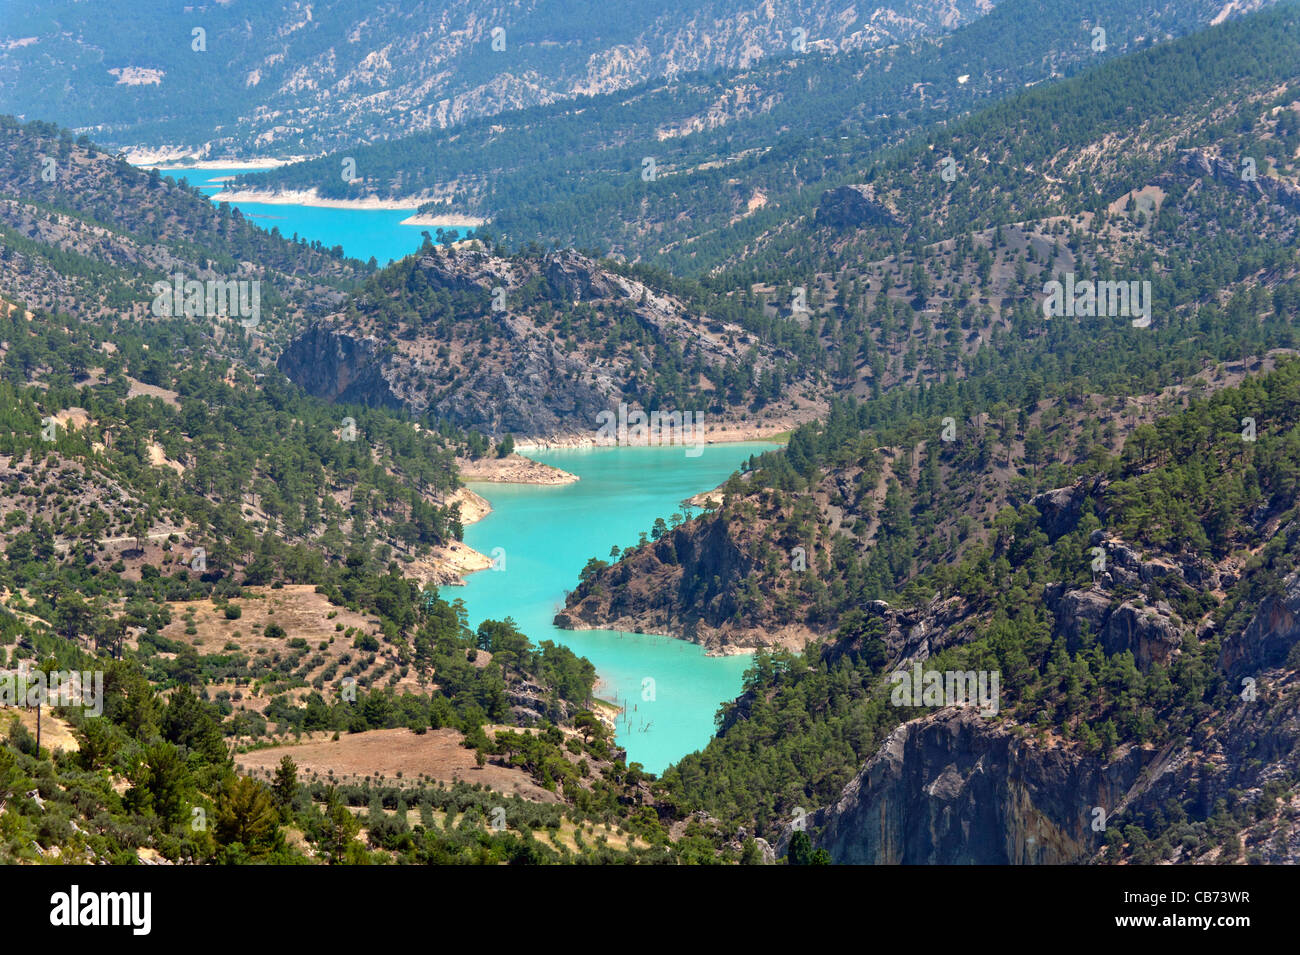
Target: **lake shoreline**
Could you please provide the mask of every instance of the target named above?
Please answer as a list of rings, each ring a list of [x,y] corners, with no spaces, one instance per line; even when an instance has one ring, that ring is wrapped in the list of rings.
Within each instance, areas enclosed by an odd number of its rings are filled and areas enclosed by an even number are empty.
[[[462,540],[452,540],[437,548],[432,559],[432,578],[438,586],[465,586],[465,575],[492,567],[492,559],[471,547]],[[469,488],[462,486],[446,499],[446,505],[459,504],[462,526],[468,526],[480,521],[493,511],[490,502]]]
[[[271,158],[248,160],[202,160],[158,150],[139,150],[126,152],[127,163],[142,169],[155,169],[164,174],[171,169],[232,169],[252,171],[264,171],[281,167],[305,160],[312,157],[294,157],[286,159]]]
[[[763,649],[771,649],[767,646],[739,646],[732,644],[715,644],[691,639],[680,633],[670,632],[666,629],[660,630],[635,629],[627,626],[617,626],[618,620],[610,624],[578,624],[570,620],[570,625],[554,624],[559,629],[571,632],[591,632],[595,631],[616,633],[620,635],[655,636],[675,640],[702,648],[706,657],[716,658],[752,655]]]
[[[400,221],[400,225],[466,229],[480,227],[486,223],[487,219],[455,213],[439,214],[419,213],[420,200],[389,200],[370,197],[355,199],[338,199],[319,196],[315,190],[269,190],[249,188],[216,191],[211,197],[214,201],[234,204],[249,203],[272,205],[288,205],[361,211],[411,211],[411,215]]]
[[[718,705],[742,692],[744,672],[752,663],[743,649],[713,656],[700,644],[666,635],[564,630],[553,623],[589,558],[610,553],[611,545],[629,545],[661,515],[671,514],[683,497],[717,485],[749,454],[771,444],[707,446],[700,457],[685,457],[680,447],[591,453],[581,450],[538,452],[539,462],[576,474],[580,481],[552,490],[509,483],[473,484],[472,489],[491,500],[493,515],[465,530],[465,543],[501,558],[495,572],[468,574],[465,588],[454,593],[463,600],[471,623],[510,616],[533,643],[549,640],[589,660],[596,668],[595,697],[626,705],[628,713],[616,716],[616,740],[631,760],[656,773],[706,744],[715,731],[714,720]]]
[[[353,199],[336,199],[318,196],[314,190],[277,190],[242,188],[230,190],[220,190],[212,194],[211,198],[216,201],[234,203],[242,202],[273,205],[293,205],[323,208],[350,209],[356,210],[415,211],[418,207],[417,203],[407,201],[383,200],[375,198]]]
[[[487,220],[483,218],[457,214],[436,215],[419,212],[403,220],[400,224],[411,226],[420,226],[462,228],[477,228],[486,224]]]
[[[373,196],[354,199],[339,199],[320,196],[316,189],[263,189],[244,187],[239,189],[218,191],[210,197],[219,202],[288,205],[361,211],[408,211],[412,214],[400,221],[400,225],[439,228],[472,229],[485,225],[488,219],[457,213],[419,212],[420,207],[428,203],[428,198],[381,199]],[[268,171],[310,159],[314,157],[267,158],[248,160],[201,160],[174,151],[142,149],[127,150],[126,156],[128,163],[142,170],[155,170],[164,175],[181,170],[229,170],[252,173]],[[229,181],[235,177],[221,177],[220,181]]]
[[[515,484],[554,486],[570,484],[578,481],[579,477],[561,469],[534,460],[517,453],[512,453],[504,458],[486,457],[475,460],[458,458],[456,462],[459,478],[468,483]]]
[[[242,163],[243,169],[226,164],[204,163],[205,168],[168,162],[153,168],[172,181],[187,180],[190,186],[199,190],[216,206],[237,207],[248,220],[266,230],[277,227],[283,236],[292,236],[308,243],[318,242],[326,249],[342,247],[347,255],[363,261],[373,257],[381,267],[418,253],[421,247],[421,230],[441,230],[454,239],[461,240],[478,220],[427,206],[424,214],[417,212],[422,200],[386,202],[362,198],[327,199],[316,195],[317,190],[278,190],[259,181],[267,169],[284,162],[268,160]],[[237,182],[230,181],[248,174]]]
[[[492,513],[493,508],[489,500],[467,485],[475,483],[487,485],[516,484],[538,486],[561,486],[578,482],[579,477],[561,469],[512,453],[505,458],[483,458],[476,461],[456,459],[458,474],[465,484],[447,499],[447,504],[459,504],[462,526],[467,527],[480,521]],[[492,568],[494,560],[461,541],[454,541],[442,547],[436,563],[442,576],[457,578],[441,584],[445,586],[464,586],[467,575]]]

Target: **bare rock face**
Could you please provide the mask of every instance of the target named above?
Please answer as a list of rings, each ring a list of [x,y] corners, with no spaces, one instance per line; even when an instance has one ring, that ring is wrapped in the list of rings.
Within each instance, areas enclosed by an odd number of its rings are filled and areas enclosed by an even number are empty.
[[[379,340],[328,324],[314,325],[287,346],[277,363],[285,374],[312,395],[331,401],[403,409],[417,416],[429,412],[497,438],[508,433],[522,436],[566,433],[587,422],[594,428],[597,417],[611,402],[609,391],[583,379],[590,369],[579,357],[568,356],[535,331],[513,326],[508,315],[501,320],[501,339],[512,344],[497,364],[480,363],[442,394],[429,392],[430,377],[420,363],[381,346]]]
[[[1064,636],[1070,649],[1076,651],[1082,644],[1085,630],[1100,640],[1107,656],[1130,651],[1138,668],[1144,672],[1154,664],[1167,665],[1182,641],[1183,629],[1175,619],[1171,606],[1161,600],[1150,606],[1135,600],[1117,602],[1108,590],[1097,588],[1086,590],[1066,589],[1061,584],[1046,588],[1044,595],[1045,604],[1056,614],[1055,636]]]
[[[591,268],[589,261],[577,253],[565,250],[548,258],[544,270],[545,280],[555,296],[572,301],[581,301],[596,298],[607,298],[615,296],[621,291],[607,274]]]
[[[624,403],[638,408],[648,387],[647,374],[665,354],[686,353],[717,370],[754,355],[756,374],[775,367],[784,355],[735,323],[703,318],[689,303],[608,268],[581,253],[565,251],[536,256],[501,257],[470,246],[427,250],[382,274],[380,283],[349,301],[347,309],[317,323],[289,344],[279,360],[279,368],[308,392],[323,399],[402,408],[417,416],[429,414],[496,439],[506,434],[544,440],[591,436],[600,428],[600,414]],[[701,386],[694,403],[717,401]],[[588,329],[569,339],[569,323]],[[636,337],[622,333],[630,324],[638,328]]]
[[[1166,665],[1182,640],[1181,630],[1171,622],[1172,609],[1162,601],[1154,607],[1140,606],[1131,601],[1126,601],[1111,614],[1101,634],[1103,650],[1110,656],[1127,651],[1132,652],[1136,665],[1144,672],[1154,664]]]
[[[865,184],[853,184],[830,189],[822,195],[816,215],[816,224],[839,228],[856,229],[860,228],[904,225],[903,220],[887,206],[876,198],[873,187]]]
[[[1072,531],[1077,525],[1083,513],[1083,506],[1088,496],[1099,492],[1104,485],[1100,478],[1087,481],[1081,481],[1071,486],[1054,489],[1034,496],[1029,502],[1040,514],[1039,525],[1051,542]]]
[[[972,622],[968,619],[969,608],[962,599],[955,597],[936,597],[924,606],[896,608],[881,600],[869,602],[861,608],[867,622],[863,636],[878,634],[891,669],[906,668],[916,662],[923,661],[947,648],[964,642],[973,635]],[[858,637],[827,647],[823,654],[831,661],[841,655],[866,651],[863,637]]]
[[[688,525],[607,568],[597,577],[583,583],[568,596],[565,608],[555,616],[555,625],[566,628],[601,628],[672,634],[713,647],[722,644],[718,630],[736,615],[735,594],[737,584],[752,572],[754,562],[730,534],[727,522],[714,520]]]
[[[1213,568],[1200,558],[1184,558],[1177,562],[1166,559],[1143,560],[1139,553],[1120,539],[1107,537],[1102,531],[1095,531],[1091,537],[1091,544],[1102,549],[1105,558],[1104,567],[1098,575],[1098,580],[1101,585],[1112,588],[1127,586],[1139,588],[1148,584],[1189,580],[1194,578],[1208,582],[1214,580]]]
[[[1091,544],[1102,551],[1101,569],[1096,571],[1094,587],[1086,590],[1074,589],[1060,583],[1044,588],[1043,601],[1055,616],[1054,635],[1065,637],[1072,652],[1082,645],[1085,632],[1097,638],[1108,655],[1131,652],[1139,669],[1145,671],[1155,664],[1168,665],[1177,651],[1188,628],[1165,600],[1147,597],[1157,586],[1184,585],[1204,589],[1216,589],[1221,583],[1220,571],[1210,562],[1197,557],[1143,559],[1139,553],[1121,541],[1096,531],[1091,537]],[[1071,504],[1063,489],[1035,497],[1034,502],[1044,498],[1044,521],[1051,525],[1050,513],[1062,514]],[[1116,595],[1122,590],[1139,591],[1140,596],[1125,600]]]
[[[1076,747],[1043,745],[969,709],[950,708],[898,726],[846,787],[835,803],[807,817],[815,844],[827,850],[836,864],[1072,864],[1106,860],[1103,833],[1092,828],[1097,820],[1113,828],[1176,799],[1198,818],[1208,817],[1220,800],[1290,777],[1300,753],[1300,703],[1281,670],[1274,670],[1262,680],[1257,701],[1236,701],[1217,733],[1156,747],[1122,746],[1108,759],[1085,755]],[[1300,863],[1300,826],[1289,812],[1258,822],[1249,838],[1250,848],[1267,864]],[[778,855],[786,850],[791,832],[788,826],[777,845]],[[1217,847],[1206,856],[1173,860],[1216,862]]]
[[[1107,593],[1096,589],[1088,590],[1067,590],[1063,585],[1057,584],[1046,589],[1043,600],[1056,615],[1055,635],[1065,637],[1069,648],[1074,649],[1080,644],[1085,625],[1089,633],[1098,634],[1103,631],[1112,609],[1112,597]]]
[[[948,708],[897,726],[832,804],[807,818],[810,831],[835,862],[865,864],[1066,864],[1108,860],[1103,834],[1092,830],[1100,808],[1109,829],[1143,817],[1175,798],[1197,819],[1207,819],[1221,802],[1290,778],[1300,754],[1300,691],[1287,664],[1300,638],[1300,571],[1263,599],[1249,625],[1222,642],[1218,664],[1233,690],[1210,731],[1204,725],[1159,747],[1128,744],[1104,756],[1088,755],[1080,745],[1040,742],[1031,726],[1018,728],[1015,722],[1034,715],[1009,711],[990,721],[973,709]],[[1141,669],[1170,661],[1183,638],[1183,628],[1163,601],[1119,600],[1105,583],[1085,591],[1058,584],[1047,587],[1043,601],[1056,615],[1056,633],[1074,641],[1088,627],[1108,655],[1130,651]],[[1122,542],[1105,539],[1108,581],[1121,580],[1132,586],[1217,573],[1212,566],[1195,560],[1146,560]],[[1273,864],[1300,862],[1300,826],[1288,811],[1255,820],[1242,834],[1249,854]],[[1189,849],[1194,855],[1172,861],[1223,861],[1224,844]],[[889,621],[897,612],[876,604],[864,609],[877,620]],[[891,655],[919,642],[889,640]],[[1283,531],[1293,544],[1300,539],[1300,526]],[[1251,676],[1250,693],[1237,692],[1245,676]],[[930,608],[924,618],[934,621],[937,608]],[[788,843],[788,828],[778,850]]]
[[[1282,593],[1266,597],[1255,615],[1242,633],[1225,639],[1220,649],[1219,666],[1233,681],[1285,663],[1292,649],[1300,640],[1300,575],[1292,574],[1285,582]]]
[[[507,261],[492,256],[484,251],[467,248],[450,248],[434,254],[421,255],[418,262],[422,275],[432,284],[438,287],[458,291],[469,291],[501,285],[508,287],[514,282],[517,270],[511,268]]]
[[[818,842],[838,864],[1068,864],[1083,861],[1098,849],[1102,837],[1091,829],[1095,808],[1119,805],[1150,755],[1132,749],[1110,765],[1060,748],[1045,748],[1020,738],[970,709],[948,709],[899,726],[844,790],[838,802],[817,814]]]
[[[1243,194],[1264,197],[1282,207],[1300,211],[1300,189],[1288,181],[1265,174],[1264,169],[1253,169],[1253,177],[1247,175],[1245,167],[1237,167],[1223,158],[1200,149],[1190,149],[1183,152],[1181,162],[1183,169],[1195,176],[1213,179],[1219,183]]]
[[[361,337],[337,330],[327,325],[319,324],[313,326],[293,341],[283,353],[277,363],[281,370],[309,393],[333,402],[354,403],[383,407],[400,408],[401,402],[391,389],[383,374],[379,342],[372,337]]]
[[[523,725],[535,725],[545,719],[558,721],[570,718],[578,709],[566,700],[552,700],[549,693],[544,687],[525,679],[510,682],[506,688],[506,695],[512,712],[523,721]]]

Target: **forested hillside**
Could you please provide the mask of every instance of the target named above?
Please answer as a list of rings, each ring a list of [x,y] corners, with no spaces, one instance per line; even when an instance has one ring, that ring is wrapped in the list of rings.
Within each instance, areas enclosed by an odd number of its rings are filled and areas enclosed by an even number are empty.
[[[144,172],[69,132],[43,122],[20,123],[10,117],[0,117],[0,228],[4,241],[4,294],[10,302],[84,318],[137,321],[160,316],[154,283],[173,285],[178,274],[186,281],[257,282],[257,315],[243,314],[223,295],[221,308],[208,315],[205,303],[167,303],[167,316],[180,317],[185,310],[210,328],[195,330],[213,339],[214,350],[251,356],[261,342],[283,339],[305,320],[323,313],[367,273],[367,267],[341,256],[342,251],[260,230],[227,204],[214,207],[204,194],[173,183],[154,171]]]
[[[969,155],[987,157],[1018,143],[1019,155],[989,167],[1037,170],[1081,156],[1108,175],[1092,175],[1094,185],[1042,198],[1054,174],[968,174],[963,207],[946,192],[902,188],[934,176],[921,165],[930,149],[914,147],[874,177],[875,200],[912,225],[820,228],[814,240],[791,248],[791,256],[823,255],[803,281],[822,291],[808,323],[824,345],[836,390],[860,396],[793,434],[787,452],[760,460],[757,473],[727,487],[724,508],[647,549],[624,551],[617,567],[597,571],[570,597],[571,623],[619,620],[715,639],[720,629],[743,630],[763,644],[787,626],[796,642],[833,627],[840,612],[901,590],[918,567],[959,557],[976,523],[1045,489],[1068,483],[1086,471],[1098,450],[1117,450],[1150,404],[1163,397],[1180,401],[1222,377],[1215,364],[1259,359],[1272,349],[1295,347],[1299,273],[1294,250],[1300,219],[1295,159],[1300,27],[1291,8],[1258,15],[1271,24],[1262,42],[1244,21],[1122,60],[1047,90],[1030,92],[956,127]],[[1118,315],[1044,316],[1045,285],[1067,273],[1087,279],[1149,282],[1149,327]],[[1115,126],[1136,110],[1167,128],[1121,136]],[[792,577],[782,572],[796,546],[826,572]],[[1149,99],[1190,73],[1199,78],[1160,110]],[[1246,154],[1258,154],[1253,181],[1228,174]],[[996,189],[1003,212],[994,220],[973,207]],[[1083,133],[1070,132],[1061,116],[1097,117]],[[1043,130],[1022,138],[1022,126],[1039,113]],[[829,271],[841,261],[866,264]]]
[[[169,108],[174,59],[131,94],[89,83],[104,129],[168,137],[208,123],[221,141],[307,147],[426,124],[449,130],[357,150],[359,183],[337,180],[337,154],[263,180],[332,194],[413,195],[489,213],[492,226],[461,242],[447,234],[387,268],[253,227],[241,214],[47,123],[0,118],[0,694],[37,671],[100,674],[102,712],[40,695],[0,705],[0,861],[99,863],[648,863],[1093,864],[1298,862],[1300,803],[1300,5],[1131,0],[901,5],[865,24],[809,3],[740,10],[726,1],[666,11],[580,5],[545,29],[543,8],[511,4],[507,41],[528,51],[508,83],[475,59],[493,24],[468,0],[430,27],[424,5],[352,24],[358,5],[268,6],[242,26],[240,2],[215,10],[209,44],[239,43],[237,61],[266,75],[223,77],[186,117]],[[445,588],[494,561],[464,546],[464,527],[488,508],[462,481],[510,458],[515,436],[585,440],[616,405],[701,414],[734,429],[787,428],[786,442],[582,569],[556,623],[678,636],[719,652],[757,650],[739,696],[719,706],[714,739],[654,778],[619,745],[593,663],[502,618],[477,620]],[[0,84],[15,64],[88,64],[115,53],[50,25],[68,9],[44,3],[13,22],[40,24],[35,45],[7,38]],[[817,17],[838,48],[774,55],[789,10]],[[731,18],[732,28],[706,56],[668,34]],[[541,40],[612,23],[595,50]],[[33,101],[62,117],[64,84]],[[461,46],[430,56],[430,39],[451,32]],[[181,21],[161,7],[149,37]],[[350,108],[388,83],[372,111]]]
[[[1300,363],[1290,361],[1276,371],[1193,403],[1185,412],[1158,420],[1117,455],[1104,455],[1087,481],[998,514],[989,538],[958,560],[917,576],[896,603],[862,603],[842,615],[833,637],[802,652],[761,655],[741,699],[721,711],[719,739],[665,774],[663,784],[682,810],[707,809],[726,831],[741,824],[776,839],[788,838],[799,807],[826,806],[809,826],[837,862],[1295,861],[1286,834],[1294,816],[1296,724],[1294,673],[1300,666],[1293,612],[1297,577],[1296,475],[1300,473]],[[994,720],[903,723],[938,709],[891,705],[891,672],[923,659],[926,670],[1000,672],[1000,707]],[[967,836],[947,828],[943,797],[927,799],[919,788],[943,770],[965,774],[983,755],[986,773],[1009,774],[1032,789],[1023,806],[996,792],[971,794],[991,829]],[[913,776],[901,778],[882,745],[895,740]],[[878,804],[893,801],[889,824],[901,829],[878,830]],[[1113,820],[1100,832],[1089,827],[1097,805]],[[1046,828],[1060,837],[1036,846],[1027,837]],[[1243,438],[1241,420],[1256,422],[1255,438]],[[915,834],[931,824],[933,842]],[[859,779],[854,774],[881,749]]]
[[[312,189],[327,196],[427,197],[430,211],[468,212],[491,218],[490,230],[510,247],[553,242],[648,262],[681,276],[698,275],[745,256],[774,229],[796,242],[823,189],[839,184],[875,154],[925,127],[951,122],[962,114],[1030,87],[1204,27],[1223,7],[1206,0],[1004,1],[989,13],[941,38],[835,55],[813,45],[802,56],[774,55],[743,70],[689,75],[563,104],[508,113],[443,132],[411,136],[242,178],[238,187]],[[357,180],[345,184],[338,174],[345,155],[356,159]]]
[[[375,802],[366,832],[372,849],[416,861],[556,860],[599,850],[570,836],[583,822],[593,828],[639,779],[590,710],[594,670],[565,647],[532,643],[510,620],[469,622],[463,608],[439,597],[437,587],[489,562],[461,545],[463,503],[483,504],[460,487],[455,458],[485,452],[481,436],[363,405],[327,404],[296,389],[268,360],[276,338],[344,296],[368,271],[356,262],[252,228],[233,211],[132,168],[48,126],[5,124],[6,179],[21,187],[3,198],[6,224],[0,234],[0,660],[6,704],[43,702],[21,674],[77,671],[102,674],[102,714],[53,696],[48,707],[5,709],[0,765],[0,857],[13,861],[366,861],[352,808]],[[298,772],[290,759],[271,786],[235,772],[235,756],[301,735],[438,734],[445,761],[493,765],[498,790],[527,794],[508,801],[507,825],[484,843],[469,824],[504,800],[443,773],[412,790]],[[215,314],[205,293],[170,308],[175,273],[185,282],[265,283],[260,313],[243,314],[244,296],[232,291]],[[462,829],[416,840],[406,822],[388,819],[394,800],[464,822]],[[619,853],[652,851],[645,839],[606,827]],[[55,178],[37,183],[46,156],[54,159]],[[533,828],[556,835],[539,844]]]
[[[349,401],[396,409],[495,437],[592,438],[605,414],[621,405],[690,417],[690,436],[674,431],[665,441],[701,444],[718,427],[739,419],[751,428],[772,421],[807,420],[824,406],[826,392],[817,343],[796,320],[764,312],[761,307],[658,281],[664,277],[570,252],[543,253],[537,247],[511,256],[474,241],[437,248],[432,244],[370,278],[335,314],[296,337],[279,359],[279,368],[311,394],[333,401]]]
[[[787,280],[823,290],[810,321],[838,356],[839,384],[858,396],[838,402],[824,421],[797,429],[784,452],[765,455],[718,490],[703,515],[622,551],[612,565],[593,558],[557,622],[674,633],[713,646],[766,646],[739,701],[720,710],[718,739],[663,776],[677,810],[709,813],[723,833],[739,827],[767,836],[802,860],[817,845],[835,862],[1055,863],[1089,861],[1293,861],[1295,714],[1295,485],[1298,280],[1295,117],[1300,114],[1296,9],[1288,7],[1145,52],[979,113],[871,168],[865,188],[823,202],[814,236],[770,247],[808,270]],[[990,715],[897,704],[889,675],[920,663],[927,671],[1001,674],[1000,710]],[[1119,311],[1045,315],[1048,282],[1150,281],[1150,323]],[[938,158],[961,156],[955,183],[938,176]],[[1090,827],[1098,806],[1113,822]]]

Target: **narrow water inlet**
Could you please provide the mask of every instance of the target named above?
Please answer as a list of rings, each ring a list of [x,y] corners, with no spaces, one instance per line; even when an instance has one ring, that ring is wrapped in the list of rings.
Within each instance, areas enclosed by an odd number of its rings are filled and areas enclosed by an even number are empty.
[[[578,483],[549,486],[474,483],[471,488],[491,502],[493,513],[466,528],[465,542],[483,554],[502,548],[504,568],[470,574],[466,587],[444,590],[446,599],[464,599],[472,629],[484,619],[511,616],[534,643],[547,639],[566,646],[595,664],[600,682],[596,694],[626,706],[618,721],[617,741],[628,750],[628,762],[641,762],[646,770],[658,773],[684,755],[704,747],[714,732],[714,717],[720,704],[737,696],[752,654],[710,658],[699,645],[669,637],[599,630],[576,631],[558,629],[552,621],[567,592],[576,586],[580,570],[592,556],[608,560],[611,548],[635,545],[641,532],[648,532],[655,519],[682,512],[681,500],[719,485],[749,457],[778,446],[770,443],[751,442],[705,446],[697,457],[688,457],[681,447],[592,448],[529,452],[528,456],[580,476]]]

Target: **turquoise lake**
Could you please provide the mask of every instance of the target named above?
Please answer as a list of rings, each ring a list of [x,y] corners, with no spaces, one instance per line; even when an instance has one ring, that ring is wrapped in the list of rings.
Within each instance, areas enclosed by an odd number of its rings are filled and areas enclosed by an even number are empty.
[[[309,241],[320,240],[326,247],[341,246],[348,255],[367,260],[373,255],[381,266],[415,252],[423,241],[421,233],[427,231],[436,238],[436,229],[426,226],[400,224],[416,211],[414,206],[408,210],[347,209],[283,204],[241,202],[233,204],[255,224],[269,231],[276,227],[285,238],[292,238],[295,233]],[[199,169],[187,167],[162,169],[159,173],[177,181],[183,178],[219,202],[218,194],[226,177],[253,172],[245,169]]]
[[[550,640],[567,646],[597,666],[597,696],[626,705],[619,722],[617,740],[628,750],[628,761],[641,762],[646,770],[658,773],[682,756],[705,746],[714,733],[714,716],[720,703],[737,696],[752,656],[709,657],[696,644],[661,636],[605,631],[571,631],[555,628],[551,622],[590,556],[608,559],[611,547],[635,544],[640,532],[649,530],[655,518],[682,511],[682,499],[717,486],[750,456],[777,446],[769,443],[707,445],[698,458],[687,458],[681,447],[610,448],[530,452],[527,456],[578,475],[581,480],[561,487],[473,483],[469,486],[492,503],[493,513],[465,529],[465,542],[490,557],[494,548],[501,548],[505,568],[469,574],[464,587],[442,589],[444,599],[464,599],[473,628],[483,619],[512,616],[533,641]],[[642,699],[650,686],[653,679],[653,700]]]
[[[714,731],[714,716],[720,704],[737,696],[752,655],[708,657],[698,645],[666,637],[605,631],[564,631],[551,622],[590,556],[608,559],[611,547],[635,544],[640,533],[649,531],[655,519],[682,511],[682,499],[717,486],[750,456],[777,446],[769,443],[706,445],[699,457],[687,457],[681,447],[611,448],[530,452],[528,456],[580,476],[579,483],[557,486],[472,484],[473,489],[491,502],[493,513],[465,530],[466,543],[490,557],[495,547],[504,551],[504,569],[470,574],[465,587],[443,588],[446,600],[464,599],[472,628],[484,619],[512,617],[533,641],[550,640],[567,646],[597,666],[597,695],[627,707],[618,724],[617,740],[628,750],[628,759],[657,774],[681,757],[706,745]],[[238,209],[262,228],[342,247],[347,255],[384,264],[416,251],[428,227],[400,225],[411,211],[338,209],[295,205],[239,202]],[[247,170],[176,168],[159,171],[216,197],[224,178]]]

